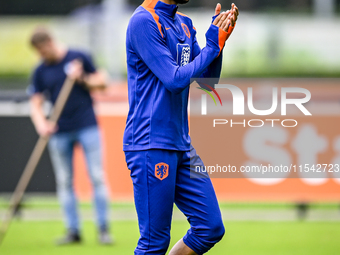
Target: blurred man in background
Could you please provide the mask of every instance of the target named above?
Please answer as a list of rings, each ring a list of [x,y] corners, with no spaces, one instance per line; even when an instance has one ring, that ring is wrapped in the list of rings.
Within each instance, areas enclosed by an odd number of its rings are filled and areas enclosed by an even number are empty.
[[[47,29],[37,28],[31,36],[31,44],[41,57],[42,63],[35,69],[29,91],[31,95],[31,117],[37,131],[40,136],[52,135],[49,144],[49,150],[56,177],[57,191],[66,219],[67,234],[56,243],[60,245],[81,242],[80,226],[77,207],[77,200],[74,192],[73,181],[73,167],[72,162],[75,144],[81,144],[86,157],[89,174],[94,192],[94,201],[97,218],[97,225],[99,233],[99,242],[103,244],[111,244],[112,240],[108,231],[109,223],[107,217],[107,190],[105,186],[100,139],[100,135],[93,107],[90,91],[94,89],[103,89],[106,85],[106,78],[103,72],[97,71],[89,55],[81,51],[69,50],[58,43]],[[70,75],[76,82],[58,123],[52,123],[44,116],[43,105],[46,96],[54,105],[66,78],[66,74]]]

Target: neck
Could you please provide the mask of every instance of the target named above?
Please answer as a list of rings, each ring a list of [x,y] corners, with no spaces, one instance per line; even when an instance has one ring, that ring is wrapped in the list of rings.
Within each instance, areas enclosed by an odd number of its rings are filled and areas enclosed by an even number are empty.
[[[160,0],[163,2],[170,5],[176,5],[177,3],[173,0]]]
[[[58,63],[63,60],[67,53],[67,48],[62,45],[56,44],[54,46],[55,50],[54,48],[54,52],[53,56],[54,55],[53,59],[49,60],[45,61],[50,64],[53,63]]]
[[[64,46],[57,43],[55,46],[56,57],[58,61],[62,60],[65,56],[67,52],[66,46],[65,48]]]

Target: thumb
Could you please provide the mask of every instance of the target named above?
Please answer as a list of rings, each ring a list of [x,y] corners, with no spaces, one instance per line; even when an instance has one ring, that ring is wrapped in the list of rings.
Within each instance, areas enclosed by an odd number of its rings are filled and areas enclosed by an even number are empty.
[[[216,6],[215,12],[215,16],[220,14],[221,10],[221,5],[219,2]]]

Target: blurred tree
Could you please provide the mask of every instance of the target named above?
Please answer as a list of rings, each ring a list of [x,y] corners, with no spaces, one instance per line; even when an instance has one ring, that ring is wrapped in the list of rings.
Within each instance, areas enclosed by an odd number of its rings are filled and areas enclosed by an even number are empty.
[[[91,4],[98,4],[102,2],[102,0],[12,0],[8,1],[4,0],[0,0],[0,15],[65,15],[80,7],[85,6]]]
[[[233,2],[243,11],[253,12],[280,11],[286,12],[299,11],[305,12],[317,9],[318,4],[324,6],[326,3],[326,8],[332,7],[331,10],[339,12],[340,6],[340,0],[192,0],[187,4],[182,7],[189,8],[203,7],[206,8],[214,8],[219,1],[222,5],[223,9],[227,9]],[[98,4],[104,2],[101,0],[10,0],[12,1],[0,0],[0,15],[65,15],[80,7],[92,4]],[[141,4],[144,0],[126,0],[130,6],[136,7]]]
[[[313,8],[314,1],[320,1],[318,0],[192,0],[187,4],[182,7],[188,8],[197,7],[214,8],[219,1],[222,5],[223,9],[227,9],[233,2],[243,11],[257,12],[258,11],[273,11],[294,12],[298,11],[305,12],[312,12]],[[136,7],[141,4],[144,0],[128,0],[129,4]],[[340,0],[320,0],[321,3],[325,1],[333,1],[336,8],[338,11],[340,8]]]

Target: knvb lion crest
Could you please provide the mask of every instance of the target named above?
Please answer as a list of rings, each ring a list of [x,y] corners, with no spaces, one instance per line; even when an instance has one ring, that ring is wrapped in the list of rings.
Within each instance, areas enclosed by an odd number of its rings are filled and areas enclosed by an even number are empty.
[[[159,163],[155,165],[155,175],[159,180],[163,180],[168,177],[169,171],[169,165],[165,163]]]
[[[186,35],[189,39],[191,38],[191,34],[189,29],[187,25],[183,23],[181,24],[184,31]]]

